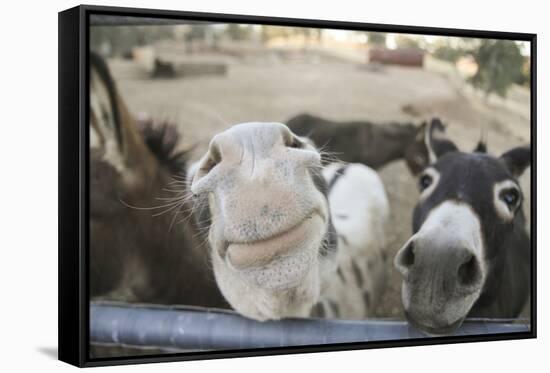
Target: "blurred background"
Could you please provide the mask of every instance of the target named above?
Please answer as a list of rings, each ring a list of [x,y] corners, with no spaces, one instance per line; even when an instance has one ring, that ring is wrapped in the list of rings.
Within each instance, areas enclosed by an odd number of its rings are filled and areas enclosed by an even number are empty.
[[[182,23],[175,21],[93,15],[91,21],[90,47],[106,58],[122,97],[136,116],[171,121],[177,124],[182,136],[181,148],[195,147],[193,154],[197,158],[205,149],[213,135],[236,123],[252,121],[285,122],[296,114],[307,113],[338,121],[365,120],[381,124],[392,121],[417,123],[437,115],[447,124],[448,135],[464,151],[472,150],[482,135],[487,139],[489,152],[496,155],[514,146],[528,144],[530,139],[530,46],[528,42],[339,30],[240,24]],[[392,229],[388,254],[391,258],[411,235],[411,215],[418,196],[416,183],[403,162],[398,160],[379,170],[390,200]],[[383,318],[402,317],[400,298],[400,276],[392,269],[385,302],[380,305],[376,316]],[[530,212],[530,170],[523,175],[521,182],[525,195],[525,211]]]

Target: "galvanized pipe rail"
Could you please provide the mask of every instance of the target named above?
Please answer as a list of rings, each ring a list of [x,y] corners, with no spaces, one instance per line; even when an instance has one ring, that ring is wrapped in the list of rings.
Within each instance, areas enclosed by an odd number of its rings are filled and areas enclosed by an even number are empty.
[[[92,343],[155,347],[169,349],[203,350],[222,349],[248,349],[252,348],[296,346],[422,338],[427,336],[403,321],[304,319],[287,319],[280,321],[260,322],[245,318],[231,311],[193,307],[172,307],[148,305],[132,305],[121,303],[97,302],[90,305],[90,338]],[[524,320],[479,320],[468,320],[452,335],[456,336],[524,332],[530,331],[530,325]]]

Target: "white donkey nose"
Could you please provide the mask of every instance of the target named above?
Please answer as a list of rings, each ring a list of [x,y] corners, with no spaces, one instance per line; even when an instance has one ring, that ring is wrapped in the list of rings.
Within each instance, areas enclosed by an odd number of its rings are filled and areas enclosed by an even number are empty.
[[[429,239],[423,238],[413,237],[400,249],[395,258],[394,262],[395,266],[406,280],[412,275],[426,276],[429,272],[438,278],[442,284],[452,284],[458,290],[466,290],[469,288],[474,288],[480,284],[482,279],[481,265],[479,260],[476,256],[473,251],[465,247],[454,247],[451,245],[447,247],[442,247],[437,244],[432,243]]]

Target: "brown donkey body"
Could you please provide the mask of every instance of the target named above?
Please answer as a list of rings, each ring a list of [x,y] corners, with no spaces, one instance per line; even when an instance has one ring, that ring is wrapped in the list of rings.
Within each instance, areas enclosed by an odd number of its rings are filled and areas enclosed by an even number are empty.
[[[124,301],[169,304],[183,304],[224,308],[226,304],[217,288],[208,262],[207,251],[192,219],[187,219],[190,208],[182,199],[178,191],[185,192],[185,153],[175,151],[178,135],[174,128],[165,124],[157,125],[150,121],[138,123],[132,116],[117,91],[106,64],[99,56],[91,54],[90,82],[91,91],[90,104],[90,294],[92,298]]]

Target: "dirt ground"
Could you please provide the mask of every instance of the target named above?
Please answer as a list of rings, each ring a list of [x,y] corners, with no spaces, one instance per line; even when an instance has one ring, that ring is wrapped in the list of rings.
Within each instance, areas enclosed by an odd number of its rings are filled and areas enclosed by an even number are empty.
[[[158,80],[149,79],[135,62],[124,60],[110,60],[109,64],[123,96],[133,112],[173,120],[178,124],[183,137],[182,147],[197,145],[195,157],[204,151],[212,135],[235,123],[253,121],[275,121],[282,122],[297,114],[306,112],[336,120],[362,119],[376,122],[397,121],[421,121],[437,114],[448,126],[448,134],[462,150],[473,149],[482,132],[486,134],[490,153],[498,154],[514,146],[527,144],[530,138],[529,93],[527,89],[513,88],[507,100],[494,99],[486,101],[445,69],[390,67],[372,69],[358,63],[319,58],[308,61],[285,61],[270,59],[238,59],[218,56],[229,65],[226,76],[211,76]],[[411,215],[418,195],[415,181],[406,168],[403,160],[385,166],[380,172],[386,187],[391,207],[391,234],[388,255],[392,257],[411,234]],[[377,317],[386,318],[402,317],[400,298],[400,277],[392,266],[386,295],[377,312]],[[530,170],[520,179],[526,195],[525,212],[530,211]]]

